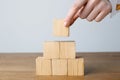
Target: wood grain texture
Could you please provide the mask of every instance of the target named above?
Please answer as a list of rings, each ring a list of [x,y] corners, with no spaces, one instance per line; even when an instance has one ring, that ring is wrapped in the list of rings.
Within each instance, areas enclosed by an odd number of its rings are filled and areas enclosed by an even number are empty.
[[[63,59],[61,58],[66,59],[72,59],[70,58],[74,59],[76,56],[76,50],[75,46],[76,48],[75,43],[74,41],[61,41],[60,44],[60,58]]]
[[[39,76],[38,75],[37,80],[84,80],[84,76],[73,76],[75,77],[71,76]]]
[[[84,76],[84,58],[78,58],[74,59],[68,59],[68,75],[71,76]]]
[[[65,78],[67,80],[99,80],[120,80],[120,52],[87,52],[83,53],[77,54],[77,56],[82,56],[85,60],[85,75],[84,79],[81,75],[81,77],[69,77],[65,76],[63,77],[59,77],[57,76],[53,78],[54,77],[49,76],[44,76],[44,78],[40,76],[40,77],[35,75],[35,68],[36,68],[35,64],[35,60],[38,56],[42,56],[42,54],[38,53],[22,53],[14,54],[16,53],[2,54],[1,52],[0,57],[0,80],[51,80],[51,79],[52,78],[52,80],[64,80],[63,78]],[[48,77],[52,77],[50,78]]]
[[[56,19],[54,20],[53,29],[53,35],[56,36],[61,37],[65,37],[69,36],[69,28],[68,27],[64,27],[64,20],[62,19]]]
[[[67,75],[67,59],[52,59],[52,75]]]
[[[68,62],[68,76],[77,76],[78,74],[78,66],[77,63],[78,65],[78,60],[76,59],[69,59]]]
[[[43,56],[44,58],[49,59],[59,58],[59,42],[57,41],[46,41],[44,44],[43,54],[44,52]]]
[[[51,65],[52,67],[51,63],[52,63],[50,59],[45,59],[42,57],[37,57],[36,60],[36,75],[52,75],[52,68]]]
[[[78,65],[77,69],[78,69],[77,75],[79,76],[83,76],[84,74],[84,66],[85,68],[84,63],[84,58],[78,58],[77,61],[78,59],[78,63],[77,67]]]

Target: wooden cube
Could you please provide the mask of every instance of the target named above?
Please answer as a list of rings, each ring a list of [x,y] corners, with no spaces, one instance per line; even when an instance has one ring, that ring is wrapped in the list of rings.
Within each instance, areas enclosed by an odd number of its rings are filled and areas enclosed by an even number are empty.
[[[44,58],[49,59],[59,58],[59,42],[55,41],[48,41],[44,43],[44,47],[43,54]]]
[[[78,76],[84,75],[84,58],[79,58],[78,61]]]
[[[69,36],[69,28],[64,26],[64,20],[62,19],[55,19],[54,22],[53,28],[53,32],[54,36],[63,37]]]
[[[52,75],[67,75],[67,59],[53,59],[52,62]]]
[[[78,70],[77,72],[78,68],[77,70],[78,66],[77,67],[78,60],[76,59],[69,59],[68,62],[68,74],[69,76],[73,76],[76,75],[77,77]]]
[[[75,51],[76,53],[75,48],[75,42],[73,41],[61,41],[60,44],[60,58],[66,58],[64,59],[68,58],[67,59],[75,58],[76,56],[76,55]]]
[[[76,59],[68,59],[68,76],[83,76],[84,74],[84,59],[82,58],[78,58]]]
[[[40,57],[36,58],[36,75],[52,75],[52,66],[51,68],[52,64],[51,66],[52,61],[48,59],[44,59],[43,57]]]

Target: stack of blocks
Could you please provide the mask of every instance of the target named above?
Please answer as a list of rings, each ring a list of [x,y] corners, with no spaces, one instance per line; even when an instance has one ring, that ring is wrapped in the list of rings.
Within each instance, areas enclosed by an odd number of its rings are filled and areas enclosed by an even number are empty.
[[[75,76],[83,76],[84,74],[84,59],[82,58],[76,58],[75,46],[75,42],[73,41],[48,41],[44,43],[43,57],[38,57],[36,60],[36,75],[60,75]],[[69,31],[68,27],[64,27],[63,24],[63,20],[55,20],[54,23],[54,35],[57,36],[67,36],[69,35]]]

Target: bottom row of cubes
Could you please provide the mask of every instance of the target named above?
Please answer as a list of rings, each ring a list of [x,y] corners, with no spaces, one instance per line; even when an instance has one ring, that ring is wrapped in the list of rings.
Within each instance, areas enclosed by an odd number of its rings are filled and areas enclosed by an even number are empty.
[[[84,59],[83,58],[69,59],[45,59],[42,57],[38,57],[36,60],[36,75],[61,75],[76,76],[80,76],[84,75]]]

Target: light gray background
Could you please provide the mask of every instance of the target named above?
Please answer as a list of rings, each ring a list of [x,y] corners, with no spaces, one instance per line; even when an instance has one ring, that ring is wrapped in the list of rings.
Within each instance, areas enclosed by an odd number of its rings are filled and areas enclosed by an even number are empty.
[[[74,0],[0,0],[0,52],[42,52],[43,50],[43,42],[45,41],[64,40],[75,40],[76,42],[76,50],[80,52],[102,52],[109,51],[107,52],[116,51],[120,51],[120,14],[118,14],[112,18],[111,19],[108,15],[103,21],[99,23],[94,22],[89,22],[85,20],[78,19],[72,27],[71,26],[70,33],[70,37],[68,38],[62,38],[54,37],[52,34],[52,27],[53,23],[52,22],[54,18],[63,18],[66,16],[67,12],[73,3]]]

